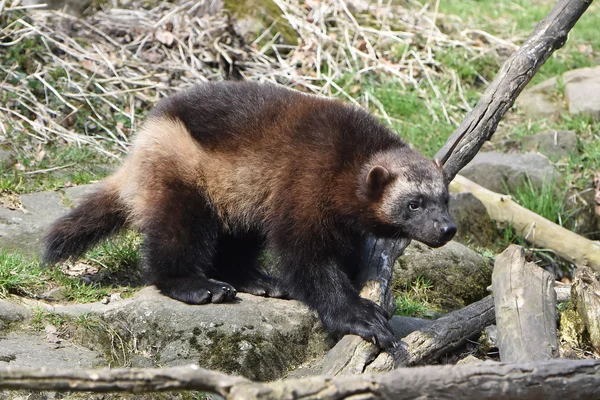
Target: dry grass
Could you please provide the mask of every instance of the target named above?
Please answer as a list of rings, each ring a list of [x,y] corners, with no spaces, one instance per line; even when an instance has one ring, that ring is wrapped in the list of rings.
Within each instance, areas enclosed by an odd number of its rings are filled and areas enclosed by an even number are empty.
[[[146,111],[161,98],[173,91],[199,82],[226,79],[244,79],[277,82],[311,93],[342,98],[373,110],[390,123],[392,119],[378,99],[368,92],[357,96],[353,83],[369,76],[386,76],[418,92],[430,110],[433,120],[439,117],[430,109],[433,102],[441,106],[446,122],[457,124],[455,116],[469,109],[459,78],[453,70],[449,75],[454,79],[447,94],[436,86],[436,77],[448,73],[435,56],[448,49],[458,47],[465,49],[475,59],[499,48],[511,50],[514,45],[484,32],[464,29],[458,18],[438,14],[437,5],[432,8],[414,1],[403,7],[393,1],[289,0],[272,0],[280,10],[280,18],[296,32],[297,44],[283,43],[280,32],[273,32],[274,23],[250,43],[245,43],[228,14],[215,0],[164,2],[153,8],[118,9],[108,6],[83,19],[58,11],[24,9],[15,2],[0,0],[0,50],[15,53],[12,65],[0,64],[0,132],[2,143],[16,142],[26,134],[30,143],[43,144],[58,140],[80,146],[90,146],[98,152],[115,157],[126,152],[128,140]],[[446,99],[457,93],[462,100],[459,104],[448,104]]]

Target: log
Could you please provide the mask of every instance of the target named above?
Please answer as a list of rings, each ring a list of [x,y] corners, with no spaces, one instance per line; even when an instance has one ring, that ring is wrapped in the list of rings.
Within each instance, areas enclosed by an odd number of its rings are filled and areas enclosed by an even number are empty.
[[[363,243],[361,251],[361,264],[369,267],[361,269],[362,275],[358,278],[362,287],[361,296],[369,299],[380,305],[392,316],[395,309],[394,298],[391,289],[394,262],[403,252],[410,242],[410,240],[377,239],[370,235]],[[329,351],[325,358],[322,373],[329,376],[358,374],[364,372],[366,366],[380,355],[378,363],[382,363],[384,370],[390,370],[393,365],[393,359],[386,353],[381,353],[379,347],[354,335],[346,335]]]
[[[230,400],[319,399],[323,400],[347,398],[358,399],[413,399],[417,398],[528,399],[562,400],[567,399],[598,399],[600,383],[600,360],[578,360],[555,359],[534,363],[509,364],[505,363],[483,363],[472,365],[450,366],[430,366],[411,368],[401,368],[387,373],[369,373],[356,376],[326,377],[321,376],[264,383],[253,382],[244,378],[202,369],[196,366],[146,369],[61,370],[46,368],[32,370],[7,367],[0,368],[0,389],[40,390],[51,391],[138,392],[185,390],[198,390],[218,394]]]
[[[508,362],[525,362],[546,360],[558,357],[556,294],[554,290],[554,277],[548,272],[531,262],[526,262],[524,249],[516,245],[511,245],[496,258],[492,278],[499,352],[501,361]]]
[[[494,302],[492,296],[487,297],[464,308],[450,313],[440,318],[421,330],[414,331],[400,341],[398,346],[391,351],[395,366],[411,366],[436,361],[442,356],[464,345],[469,339],[480,334],[485,327],[494,323]]]
[[[512,201],[511,197],[493,192],[459,175],[450,183],[450,191],[455,192],[470,192],[483,203],[491,219],[500,222],[512,224],[513,228],[529,242],[539,247],[553,250],[562,258],[578,266],[588,266],[596,271],[600,271],[600,242],[589,240],[554,223],[523,207]]]
[[[589,335],[591,344],[597,353],[600,354],[600,284],[594,275],[591,269],[585,267],[577,268],[572,288],[572,300],[577,311],[584,324],[585,328]]]

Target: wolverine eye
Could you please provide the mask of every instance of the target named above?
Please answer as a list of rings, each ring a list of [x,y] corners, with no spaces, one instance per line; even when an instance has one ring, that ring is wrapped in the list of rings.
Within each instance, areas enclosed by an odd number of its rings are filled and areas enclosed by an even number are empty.
[[[419,203],[413,201],[408,204],[408,208],[412,211],[415,211],[419,209]]]

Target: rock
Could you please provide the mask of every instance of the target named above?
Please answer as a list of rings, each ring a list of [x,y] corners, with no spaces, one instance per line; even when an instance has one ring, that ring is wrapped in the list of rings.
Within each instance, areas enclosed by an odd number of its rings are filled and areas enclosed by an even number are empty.
[[[569,112],[573,116],[581,114],[591,115],[595,120],[600,121],[600,67],[583,68],[570,71],[563,74],[563,78],[565,98],[568,106]]]
[[[527,182],[527,176],[531,181],[533,188],[541,189],[545,181],[549,183],[559,178],[553,166],[547,158],[540,154],[532,153],[520,154],[516,153],[480,152],[461,172],[462,175],[488,189],[498,193],[507,193],[507,189],[512,192],[518,187]]]
[[[20,305],[15,304],[8,301],[0,299],[0,331],[7,327],[11,323],[22,321],[28,318],[32,315],[32,312],[28,309]]]
[[[521,149],[527,151],[536,151],[546,156],[551,160],[556,161],[564,157],[567,157],[576,152],[577,148],[577,134],[572,131],[556,130],[554,131],[548,131],[529,136],[523,138],[521,144]]]
[[[271,37],[276,32],[280,34],[280,40],[287,44],[297,44],[299,39],[297,33],[290,23],[280,17],[281,11],[274,0],[223,0],[223,7],[229,14],[234,16],[234,20],[233,25],[236,33],[240,35],[246,43],[250,43],[263,33],[272,25],[271,33],[267,34],[267,39]]]
[[[559,116],[564,109],[557,95],[559,91],[557,86],[558,80],[555,76],[531,88],[524,90],[516,100],[516,104],[519,110],[532,119],[554,118]]]
[[[12,168],[16,161],[16,157],[15,154],[11,151],[6,149],[0,148],[0,170],[6,170]]]
[[[172,366],[194,363],[202,367],[238,374],[257,380],[273,380],[281,377],[294,367],[323,354],[328,346],[326,338],[315,315],[297,301],[263,298],[240,293],[238,302],[197,306],[188,305],[160,295],[154,287],[147,287],[131,298],[105,304],[97,303],[81,305],[58,306],[51,309],[54,313],[73,317],[86,314],[88,318],[97,318],[96,327],[89,328],[73,327],[73,337],[87,347],[105,354],[111,354],[111,365],[149,365]],[[114,339],[117,336],[123,345],[114,350]]]
[[[479,359],[476,357],[472,355],[469,355],[464,358],[460,360],[455,364],[458,365],[472,365],[482,363],[485,361]]]
[[[97,352],[74,345],[66,341],[61,341],[60,345],[48,341],[43,334],[39,335],[31,333],[14,331],[0,338],[0,366],[7,366],[25,368],[41,368],[39,367],[74,369],[84,369],[108,366],[106,360]]]
[[[60,286],[62,287],[57,287],[50,290],[41,294],[40,297],[41,298],[45,300],[58,302],[66,300],[66,298],[65,293],[67,288]]]
[[[492,270],[491,261],[459,243],[452,241],[440,248],[434,249],[418,242],[413,241],[406,249],[403,256],[399,258],[394,267],[394,275],[395,283],[405,286],[421,277],[432,284],[431,300],[438,303],[447,311],[458,309],[481,299],[487,295],[486,287],[490,284]]]
[[[29,254],[39,253],[41,246],[41,240],[46,230],[53,221],[67,212],[73,206],[79,203],[84,196],[96,188],[96,185],[82,185],[58,191],[33,193],[20,196],[21,202],[26,212],[19,210],[12,210],[0,207],[0,248],[9,249],[16,249]]]
[[[484,340],[488,347],[489,348],[498,348],[498,329],[496,325],[491,325],[487,327],[486,327],[484,331]]]
[[[492,246],[496,238],[497,234],[496,228],[494,223],[489,216],[483,203],[472,194],[473,193],[451,193],[449,208],[450,214],[454,221],[458,230],[454,240],[463,244],[474,244],[483,247],[488,247]]]

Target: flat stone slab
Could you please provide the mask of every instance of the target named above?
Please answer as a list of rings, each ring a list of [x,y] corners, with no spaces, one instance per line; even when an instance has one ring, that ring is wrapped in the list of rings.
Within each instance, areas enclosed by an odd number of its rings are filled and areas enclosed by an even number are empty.
[[[102,353],[107,353],[106,343],[111,342],[108,332],[119,337],[127,354],[115,361],[138,367],[169,366],[196,364],[202,367],[243,375],[256,380],[270,380],[284,376],[290,369],[325,353],[328,341],[315,314],[298,301],[266,298],[240,293],[236,302],[219,304],[189,305],[161,295],[154,287],[146,287],[131,298],[105,304],[98,303],[51,306],[46,305],[46,309],[57,314],[74,317],[85,315],[99,321],[100,329],[94,328],[92,333],[81,330],[75,330],[74,336],[88,347]]]
[[[84,196],[90,193],[96,188],[97,184],[77,186],[58,191],[52,191],[33,193],[20,196],[21,203],[25,211],[8,209],[0,206],[0,248],[7,249],[19,250],[28,254],[40,254],[43,236],[52,222],[70,210],[70,206],[78,204]]]
[[[37,368],[41,367],[75,369],[85,369],[103,367],[109,366],[107,362],[98,352],[64,341],[60,343],[50,343],[43,335],[14,331],[4,336],[0,336],[0,366],[6,366],[26,368]]]

